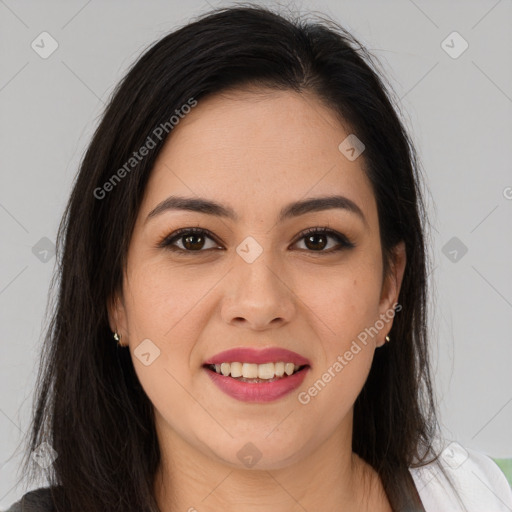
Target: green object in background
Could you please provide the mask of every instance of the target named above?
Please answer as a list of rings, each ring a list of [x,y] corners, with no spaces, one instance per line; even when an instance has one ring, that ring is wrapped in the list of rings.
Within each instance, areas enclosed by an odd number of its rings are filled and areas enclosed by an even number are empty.
[[[493,458],[494,462],[498,465],[505,475],[508,481],[510,486],[512,487],[512,459],[497,459]]]

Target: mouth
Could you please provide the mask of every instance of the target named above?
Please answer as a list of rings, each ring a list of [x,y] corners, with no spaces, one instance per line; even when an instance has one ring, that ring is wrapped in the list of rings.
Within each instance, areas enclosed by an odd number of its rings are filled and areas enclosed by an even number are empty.
[[[258,384],[259,383],[269,383],[288,378],[309,368],[309,364],[298,365],[291,362],[287,362],[279,361],[260,364],[241,362],[226,362],[214,364],[206,364],[202,367],[212,372],[241,382]]]
[[[214,385],[224,393],[234,399],[240,401],[254,403],[266,403],[275,401],[285,397],[301,386],[310,369],[309,365],[297,366],[289,362],[288,371],[280,375],[283,368],[288,364],[283,362],[258,364],[250,363],[225,362],[215,364],[211,363],[203,365],[203,369]],[[238,375],[240,371],[240,366],[242,375]]]
[[[211,381],[224,393],[237,400],[246,402],[261,403],[274,401],[287,396],[301,385],[311,367],[311,362],[306,358],[295,352],[279,347],[270,347],[259,349],[247,347],[238,347],[217,354],[204,362],[203,367]]]

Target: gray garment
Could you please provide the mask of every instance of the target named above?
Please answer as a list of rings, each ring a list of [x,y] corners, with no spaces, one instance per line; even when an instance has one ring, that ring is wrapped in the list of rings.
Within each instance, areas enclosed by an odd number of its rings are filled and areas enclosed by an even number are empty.
[[[53,501],[51,495],[51,489],[47,487],[45,488],[40,488],[27,493],[18,501],[11,506],[6,512],[53,512],[54,510]]]

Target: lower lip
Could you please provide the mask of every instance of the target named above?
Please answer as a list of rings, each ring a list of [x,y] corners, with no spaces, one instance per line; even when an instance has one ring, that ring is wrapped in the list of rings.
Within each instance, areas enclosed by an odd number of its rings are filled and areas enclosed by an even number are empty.
[[[306,367],[290,376],[281,378],[272,382],[264,383],[251,383],[239,381],[231,377],[227,377],[205,368],[205,370],[214,383],[225,393],[235,399],[246,402],[268,402],[276,400],[290,393],[301,385],[310,367]]]

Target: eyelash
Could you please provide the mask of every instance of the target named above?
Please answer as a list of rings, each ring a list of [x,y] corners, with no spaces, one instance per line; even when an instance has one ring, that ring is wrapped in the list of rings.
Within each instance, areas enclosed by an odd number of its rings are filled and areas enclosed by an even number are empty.
[[[209,230],[201,228],[195,228],[182,228],[166,236],[157,244],[157,248],[165,248],[179,255],[189,256],[189,254],[205,252],[211,249],[193,251],[182,249],[173,245],[173,242],[188,234],[205,235],[217,243],[214,236]],[[319,250],[317,251],[305,249],[300,249],[307,252],[331,254],[346,249],[354,248],[355,244],[342,234],[329,228],[320,226],[316,226],[305,230],[300,233],[294,244],[298,242],[309,235],[313,235],[320,234],[330,236],[338,241],[339,247],[326,250]]]

